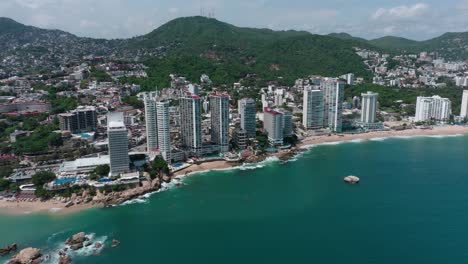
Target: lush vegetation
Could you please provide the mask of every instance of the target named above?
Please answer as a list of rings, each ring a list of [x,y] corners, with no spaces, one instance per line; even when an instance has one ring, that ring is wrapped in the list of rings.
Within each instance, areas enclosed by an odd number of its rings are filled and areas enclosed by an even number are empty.
[[[31,136],[23,138],[18,139],[16,142],[12,144],[13,151],[17,154],[31,153],[36,152],[46,151],[50,148],[58,147],[62,145],[63,141],[61,135],[57,133],[53,132],[58,127],[54,124],[49,124],[51,125],[40,126],[35,129]]]
[[[266,80],[280,80],[290,84],[297,78],[313,74],[336,76],[353,71],[359,76],[370,77],[361,59],[353,51],[354,41],[345,41],[327,36],[313,35],[307,32],[297,31],[275,31],[263,29],[241,28],[212,19],[201,17],[177,18],[146,35],[132,40],[128,43],[128,48],[152,48],[162,46],[170,47],[167,55],[162,58],[153,59],[147,62],[149,79],[131,80],[142,85],[143,89],[163,88],[169,85],[169,74],[174,73],[187,77],[191,82],[198,81],[203,72],[208,74],[216,86],[235,82],[249,74],[257,74],[259,78]]]
[[[106,164],[104,165],[100,165],[95,168],[90,174],[90,179],[93,180],[98,180],[109,175],[110,170],[110,166]]]
[[[131,106],[132,106],[137,109],[141,109],[144,108],[144,105],[143,101],[139,100],[136,96],[124,96],[126,97],[122,97],[122,102]]]
[[[164,174],[168,175],[171,172],[167,163],[162,157],[159,156],[158,155],[150,165],[148,169],[148,171],[150,175],[151,178],[154,179],[159,176],[160,178]]]
[[[56,179],[56,175],[52,172],[46,171],[40,171],[32,176],[32,183],[37,187],[41,187],[45,184],[50,182]]]
[[[100,70],[94,67],[92,67],[90,71],[90,78],[97,81],[98,82],[111,82],[113,81],[111,76],[104,71],[102,70]]]

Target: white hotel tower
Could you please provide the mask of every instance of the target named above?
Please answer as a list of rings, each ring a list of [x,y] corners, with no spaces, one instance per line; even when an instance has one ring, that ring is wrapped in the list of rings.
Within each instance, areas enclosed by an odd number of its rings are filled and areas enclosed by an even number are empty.
[[[376,122],[377,104],[378,97],[378,93],[368,92],[363,94],[362,95],[362,106],[361,121],[362,123],[371,124]]]
[[[439,96],[433,96],[431,97],[417,97],[416,112],[415,118],[415,122],[423,122],[432,120],[439,121],[446,121],[450,118],[451,112],[451,101],[446,98],[442,98]]]
[[[314,90],[310,88],[306,88],[304,91],[303,104],[303,126],[307,129],[318,129],[323,128],[324,124],[324,94],[322,90]]]
[[[464,90],[463,93],[461,108],[460,118],[467,118],[468,116],[468,90]]]
[[[110,172],[112,176],[116,176],[122,173],[125,173],[129,171],[129,166],[130,162],[129,158],[128,141],[128,132],[124,122],[123,112],[114,112],[107,115],[107,119],[108,129],[108,138],[109,142],[108,144],[110,159]]]
[[[159,149],[163,158],[167,163],[171,163],[171,148],[170,125],[169,102],[166,101],[156,102],[157,114],[157,126],[158,132],[157,130],[158,143]]]

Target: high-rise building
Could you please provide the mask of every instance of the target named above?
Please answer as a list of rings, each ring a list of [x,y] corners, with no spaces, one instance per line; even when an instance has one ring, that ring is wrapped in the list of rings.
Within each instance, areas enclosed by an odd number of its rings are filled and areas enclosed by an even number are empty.
[[[241,120],[241,128],[247,133],[247,137],[250,138],[254,138],[256,135],[256,103],[254,99],[249,98],[245,98],[238,101],[238,109]]]
[[[461,106],[461,110],[460,117],[463,118],[467,118],[468,116],[468,90],[464,90],[463,93]]]
[[[291,112],[287,111],[281,111],[281,112],[283,115],[283,137],[290,137],[294,134],[293,127],[293,116]]]
[[[219,145],[221,154],[229,151],[229,94],[214,94],[210,96],[211,116],[211,141],[216,144]]]
[[[150,152],[156,151],[159,149],[158,142],[158,138],[157,115],[157,108],[156,104],[157,100],[154,96],[145,95],[144,99],[145,109],[146,134],[147,140],[147,151]]]
[[[424,122],[433,120],[438,121],[446,121],[450,119],[451,111],[451,101],[447,98],[442,98],[439,96],[433,96],[431,97],[417,97],[416,111],[415,118],[415,122]]]
[[[324,97],[323,99],[324,94],[322,90],[313,90],[309,88],[309,89],[304,90],[303,105],[303,126],[307,129],[316,129],[323,128],[324,124]]]
[[[354,85],[355,83],[355,77],[353,73],[350,73],[340,76],[341,79],[345,80],[348,85]]]
[[[284,133],[283,120],[283,114],[270,108],[265,108],[264,111],[264,130],[267,132],[269,141],[273,145],[283,145],[284,141],[284,136],[283,131]]]
[[[342,132],[342,115],[344,94],[344,90],[345,82],[335,79],[327,79],[321,82],[321,87],[324,92],[324,125],[332,131],[337,132]]]
[[[60,128],[63,131],[69,131],[74,134],[79,133],[90,132],[96,130],[97,126],[97,115],[96,108],[92,106],[80,106],[75,110],[71,112],[67,113],[59,114],[59,118]]]
[[[376,121],[377,107],[378,93],[368,92],[363,94],[362,95],[362,105],[361,118],[361,122],[369,124],[370,123],[375,123]]]
[[[108,114],[107,118],[108,134],[108,146],[110,158],[110,172],[112,176],[116,176],[129,171],[129,167],[130,159],[129,161],[128,138],[128,132],[126,127],[124,121],[123,113],[119,112],[115,112]]]
[[[179,99],[181,122],[181,132],[182,146],[190,151],[195,155],[200,155],[202,148],[202,117],[201,113],[202,109],[201,98],[197,96],[191,95],[187,95]]]
[[[162,102],[157,102],[157,119],[158,139],[158,143],[159,149],[163,158],[167,163],[171,163],[171,148],[170,125],[169,102],[165,101],[160,101]]]

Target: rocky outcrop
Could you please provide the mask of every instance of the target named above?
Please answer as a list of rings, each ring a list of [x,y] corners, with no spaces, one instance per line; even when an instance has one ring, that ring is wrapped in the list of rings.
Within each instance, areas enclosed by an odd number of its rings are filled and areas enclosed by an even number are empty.
[[[87,238],[84,232],[81,232],[74,235],[70,238],[66,240],[65,244],[69,246],[71,250],[78,250],[84,247],[84,243],[89,240],[88,236]]]
[[[62,264],[71,264],[72,262],[72,261],[71,257],[63,252],[60,252],[59,255],[59,262],[57,263]]]
[[[112,246],[114,248],[119,246],[120,245],[120,241],[119,241],[115,239],[113,239],[112,242],[111,248]]]
[[[30,247],[22,250],[9,261],[8,264],[38,264],[42,262],[42,255],[40,249]]]
[[[139,187],[131,189],[126,190],[122,192],[113,192],[106,195],[99,193],[93,198],[93,203],[97,204],[101,204],[106,207],[114,205],[123,203],[123,202],[137,198],[147,193],[152,192],[159,190],[161,183],[159,179],[153,179],[155,180],[145,182]]]
[[[11,254],[13,252],[17,251],[17,244],[12,244],[12,245],[5,247],[7,248],[0,249],[0,257],[1,257]]]

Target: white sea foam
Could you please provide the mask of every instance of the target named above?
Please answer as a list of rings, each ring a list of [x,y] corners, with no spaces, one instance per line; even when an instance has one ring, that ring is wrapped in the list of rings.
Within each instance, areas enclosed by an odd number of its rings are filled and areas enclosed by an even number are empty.
[[[49,212],[54,213],[56,213],[64,209],[62,208],[51,208],[50,207]]]
[[[89,238],[89,243],[91,243],[91,246],[82,248],[73,252],[68,245],[66,245],[64,241],[60,241],[53,244],[51,248],[44,250],[44,258],[45,260],[41,263],[50,264],[55,264],[59,263],[59,252],[60,252],[67,248],[66,254],[68,254],[72,259],[75,257],[88,257],[93,255],[98,254],[105,248],[105,243],[109,237],[103,236],[98,237],[93,233],[85,235]],[[98,242],[103,246],[97,249],[94,245]],[[52,235],[52,237],[56,237],[54,235],[58,235],[64,232],[62,232]]]

